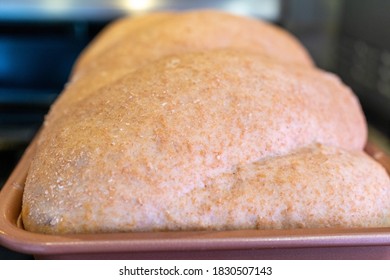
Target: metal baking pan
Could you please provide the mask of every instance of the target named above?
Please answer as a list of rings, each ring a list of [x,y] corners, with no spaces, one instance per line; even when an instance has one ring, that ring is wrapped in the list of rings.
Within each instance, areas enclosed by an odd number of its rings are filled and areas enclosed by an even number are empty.
[[[37,259],[270,259],[390,259],[390,228],[356,228],[352,229],[340,228],[280,230],[248,230],[224,231],[170,232],[118,233],[102,234],[87,234],[51,235],[32,233],[24,230],[20,217],[22,198],[24,183],[30,163],[36,147],[36,141],[33,141],[6,183],[0,193],[0,244],[5,247],[18,252],[33,255]],[[390,174],[390,158],[374,145],[369,144],[365,151],[382,164]]]

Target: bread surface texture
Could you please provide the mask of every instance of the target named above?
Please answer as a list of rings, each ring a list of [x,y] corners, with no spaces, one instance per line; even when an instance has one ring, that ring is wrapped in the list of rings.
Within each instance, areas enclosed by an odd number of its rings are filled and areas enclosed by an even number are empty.
[[[283,62],[313,66],[313,61],[299,41],[285,30],[261,20],[238,16],[214,10],[194,10],[196,11],[152,13],[141,17],[127,18],[114,22],[91,43],[82,54],[75,65],[74,73],[86,72],[92,68],[105,68],[110,65],[126,64],[131,67],[137,66],[134,62],[141,63],[148,59],[159,58],[167,53],[168,55],[183,52],[231,47],[242,48],[263,53]]]
[[[49,233],[105,232],[132,231],[149,231],[267,229],[311,228],[334,227],[376,227],[389,225],[390,205],[390,182],[385,170],[377,163],[362,152],[353,152],[321,145],[313,145],[282,156],[273,157],[246,164],[238,164],[229,171],[207,179],[195,186],[184,186],[178,182],[176,186],[164,185],[147,186],[143,183],[129,186],[125,179],[114,175],[100,175],[95,172],[89,176],[99,176],[99,185],[87,185],[86,178],[81,182],[84,186],[75,188],[72,181],[59,181],[38,194],[30,193],[30,197],[25,197],[29,202],[25,211],[25,225],[28,230]]]
[[[363,152],[367,137],[367,125],[359,103],[353,92],[334,75],[316,68],[298,43],[283,31],[261,22],[259,28],[254,21],[214,11],[196,11],[181,13],[161,13],[134,19],[125,19],[113,24],[95,40],[80,58],[69,86],[52,108],[39,136],[36,151],[27,176],[23,198],[22,217],[25,228],[30,231],[54,234],[144,231],[275,229],[332,227],[374,227],[390,225],[390,181],[385,169]],[[264,38],[282,42],[264,51]],[[111,77],[102,80],[93,71],[105,71]],[[230,29],[225,37],[215,37],[219,32]],[[297,61],[289,61],[298,52]],[[146,51],[147,43],[154,45]]]
[[[313,67],[313,62],[304,47],[290,34],[278,27],[262,21],[209,10],[176,13],[154,13],[134,18],[125,18],[110,25],[82,54],[77,62],[70,81],[64,91],[55,103],[48,118],[53,119],[65,112],[73,105],[83,101],[87,97],[95,93],[98,89],[147,64],[166,56],[192,52],[226,48],[236,48],[259,53],[274,60],[295,65]]]

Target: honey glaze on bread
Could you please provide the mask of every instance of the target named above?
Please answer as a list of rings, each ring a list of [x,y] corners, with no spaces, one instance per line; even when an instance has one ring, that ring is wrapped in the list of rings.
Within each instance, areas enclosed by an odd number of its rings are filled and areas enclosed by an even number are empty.
[[[180,53],[155,59],[94,91],[81,101],[74,104],[43,128],[38,140],[38,147],[27,177],[23,199],[22,217],[25,228],[31,231],[55,234],[62,233],[193,230],[270,229],[306,227],[372,227],[389,225],[390,191],[389,177],[381,166],[362,152],[367,136],[366,122],[358,101],[352,92],[335,76],[315,68],[285,63],[259,52],[238,48],[219,49]]]

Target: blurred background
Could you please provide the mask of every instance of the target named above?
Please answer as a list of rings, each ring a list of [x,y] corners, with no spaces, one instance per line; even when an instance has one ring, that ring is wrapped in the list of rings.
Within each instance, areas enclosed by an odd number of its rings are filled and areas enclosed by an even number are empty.
[[[112,20],[125,15],[135,15],[160,10],[183,10],[197,8],[216,8],[269,21],[281,26],[293,33],[306,47],[319,67],[338,74],[355,92],[361,101],[370,126],[370,139],[385,150],[390,152],[390,1],[386,0],[201,0],[194,1],[186,0],[78,0],[1,0],[0,5],[0,188],[5,182],[26,147],[39,128],[51,104],[64,87],[73,63],[80,52],[101,29]],[[31,258],[5,250],[0,247],[0,258]]]

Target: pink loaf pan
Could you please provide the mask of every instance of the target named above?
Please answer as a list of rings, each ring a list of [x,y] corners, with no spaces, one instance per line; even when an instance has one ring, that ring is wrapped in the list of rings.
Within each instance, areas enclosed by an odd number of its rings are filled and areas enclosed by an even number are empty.
[[[24,229],[20,216],[24,184],[30,163],[35,151],[36,141],[32,141],[18,164],[0,192],[0,245],[20,253],[31,254],[37,259],[270,259],[390,259],[390,228],[335,228],[313,229],[276,230],[201,231],[187,232],[153,232],[90,234],[48,235],[29,232]],[[368,144],[365,151],[383,165],[390,174],[390,158],[374,145]]]

